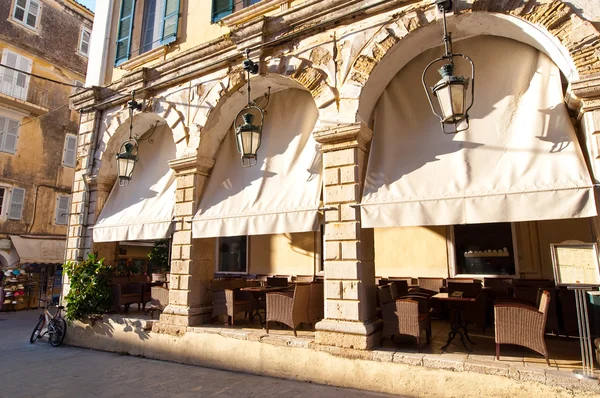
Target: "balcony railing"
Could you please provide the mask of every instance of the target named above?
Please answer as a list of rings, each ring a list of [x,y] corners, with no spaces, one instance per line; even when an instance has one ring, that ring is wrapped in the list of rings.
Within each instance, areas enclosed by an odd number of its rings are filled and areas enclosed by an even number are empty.
[[[49,108],[49,91],[44,88],[37,82],[35,78],[13,71],[8,71],[4,68],[0,67],[0,93],[20,100],[25,101],[43,108]]]

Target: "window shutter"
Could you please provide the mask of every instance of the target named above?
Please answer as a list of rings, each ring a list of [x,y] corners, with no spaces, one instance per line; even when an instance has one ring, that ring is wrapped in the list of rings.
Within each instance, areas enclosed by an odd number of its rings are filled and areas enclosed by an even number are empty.
[[[217,22],[224,17],[232,13],[234,4],[233,0],[213,0],[212,17],[212,23]]]
[[[90,55],[89,54],[90,37],[91,33],[86,29],[85,28],[82,30],[80,48],[80,53],[86,56]]]
[[[171,43],[175,41],[177,37],[180,4],[180,0],[165,0],[164,13],[162,24],[162,35],[161,44],[167,44]]]
[[[16,151],[17,141],[18,137],[19,123],[18,121],[10,119],[6,119],[7,121],[6,125],[7,127],[4,134],[5,135],[4,140],[3,147],[3,151],[8,152],[14,154]]]
[[[70,204],[70,196],[58,196],[57,201],[55,217],[55,224],[62,225],[66,225],[68,221],[68,217]]]
[[[20,220],[22,216],[23,207],[25,195],[25,189],[21,188],[13,188],[12,191],[11,198],[8,215],[8,219],[15,220]]]
[[[115,64],[117,66],[125,61],[129,59],[129,57],[131,46],[131,38],[133,26],[133,21],[135,6],[135,0],[123,0],[122,2],[120,16],[117,41],[117,46]]]
[[[39,11],[39,2],[36,0],[28,0],[30,1],[28,11],[26,23],[26,24],[31,27],[35,29]]]
[[[74,167],[75,165],[76,159],[77,137],[68,133],[65,139],[65,144],[63,158],[63,165],[70,167]]]
[[[17,20],[22,21],[20,22],[25,22],[25,17],[27,5],[27,0],[17,0],[15,4],[15,8],[14,10],[13,17]]]

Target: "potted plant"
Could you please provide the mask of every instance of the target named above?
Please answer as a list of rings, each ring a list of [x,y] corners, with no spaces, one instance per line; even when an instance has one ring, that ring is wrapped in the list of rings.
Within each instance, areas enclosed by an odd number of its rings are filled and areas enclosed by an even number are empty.
[[[154,245],[148,256],[151,262],[153,270],[157,270],[160,272],[152,272],[152,282],[163,282],[168,280],[168,273],[170,270],[170,239],[164,239],[155,241]]]

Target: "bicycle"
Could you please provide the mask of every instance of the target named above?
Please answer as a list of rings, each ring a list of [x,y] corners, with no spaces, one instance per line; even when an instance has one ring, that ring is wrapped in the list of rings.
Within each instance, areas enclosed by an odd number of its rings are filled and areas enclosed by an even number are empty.
[[[58,306],[56,313],[53,316],[48,310],[48,302],[43,299],[39,299],[39,301],[43,302],[47,305],[43,308],[43,312],[40,316],[38,321],[30,337],[30,343],[33,344],[38,339],[47,334],[49,335],[49,342],[54,347],[61,345],[66,335],[67,324],[61,313],[65,306]],[[46,329],[44,331],[44,325],[47,325]]]

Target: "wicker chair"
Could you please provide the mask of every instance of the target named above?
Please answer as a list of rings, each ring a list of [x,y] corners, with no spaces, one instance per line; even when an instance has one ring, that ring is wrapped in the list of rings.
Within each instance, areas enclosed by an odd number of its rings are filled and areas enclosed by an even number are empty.
[[[429,293],[432,295],[439,293],[442,289],[444,285],[444,279],[440,278],[420,277],[418,279],[419,291]]]
[[[287,278],[283,277],[268,277],[267,280],[267,286],[272,287],[286,287],[289,285],[288,280]]]
[[[151,295],[150,304],[150,308],[145,312],[151,314],[151,319],[154,319],[154,312],[157,311],[162,312],[169,302],[169,289],[165,288],[161,286],[152,286],[150,289],[150,297]]]
[[[235,319],[235,315],[241,312],[249,314],[253,311],[253,298],[251,293],[243,292],[238,289],[225,289],[213,292],[213,311],[212,316],[216,317],[220,315],[227,315],[229,324],[234,325]]]
[[[292,328],[295,336],[297,336],[296,327],[302,323],[310,323],[309,314],[309,306],[311,285],[307,284],[297,284],[293,293],[289,292],[270,292],[266,294],[266,323],[265,321],[266,332],[269,333],[269,322],[273,321],[282,323]]]
[[[495,312],[495,329],[496,357],[499,361],[500,349],[500,344],[510,344],[517,345],[529,348],[541,354],[545,357],[548,366],[550,366],[547,349],[544,337],[548,308],[551,296],[548,291],[543,291],[538,309],[524,304],[512,303],[506,303],[496,304],[494,308]]]
[[[321,282],[314,282],[310,284],[310,292],[309,299],[308,316],[309,322],[313,328],[317,321],[318,321],[324,317],[324,284]]]
[[[381,305],[381,312],[383,320],[383,325],[382,338],[389,338],[391,341],[397,335],[408,335],[415,336],[419,351],[421,351],[421,331],[425,329],[426,333],[427,344],[429,343],[431,335],[431,320],[426,297],[410,296],[409,297],[390,301],[391,294],[389,285],[378,287],[379,297]]]

